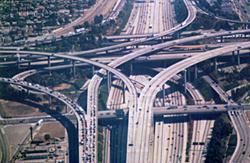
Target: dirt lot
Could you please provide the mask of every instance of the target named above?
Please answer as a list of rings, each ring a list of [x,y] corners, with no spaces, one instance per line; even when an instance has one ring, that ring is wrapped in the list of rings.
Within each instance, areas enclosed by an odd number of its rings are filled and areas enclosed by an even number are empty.
[[[31,125],[27,124],[23,125],[8,126],[7,125],[4,129],[8,142],[10,151],[10,155],[12,155],[14,151],[18,144],[20,144],[25,136],[26,136],[27,132],[28,132]]]
[[[42,113],[38,108],[36,108],[20,103],[11,101],[1,100],[0,101],[0,113],[2,117],[22,117],[33,116],[37,116],[46,115],[46,113]]]
[[[48,123],[44,123],[38,133],[34,138],[34,139],[39,140],[44,140],[44,136],[45,134],[49,134],[52,137],[61,138],[62,140],[65,136],[65,128],[58,122],[52,122]]]

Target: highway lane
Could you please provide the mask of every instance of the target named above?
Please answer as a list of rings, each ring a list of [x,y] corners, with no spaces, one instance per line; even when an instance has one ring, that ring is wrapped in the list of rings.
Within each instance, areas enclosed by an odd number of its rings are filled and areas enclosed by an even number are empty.
[[[152,127],[152,110],[153,102],[157,93],[165,82],[171,79],[173,76],[191,66],[207,59],[218,56],[225,53],[233,51],[238,50],[242,48],[249,48],[250,46],[250,42],[245,42],[247,43],[238,43],[234,45],[230,46],[225,46],[227,47],[217,49],[207,52],[203,53],[202,55],[191,57],[187,59],[181,61],[167,68],[166,69],[155,76],[142,91],[142,92],[139,98],[138,105],[140,111],[138,113],[138,119],[139,125],[137,124],[133,124],[137,127],[136,131],[138,136],[137,137],[137,141],[135,141],[137,147],[135,148],[143,149],[139,151],[140,155],[136,161],[146,161],[145,156],[147,152],[148,148],[149,139],[148,135],[150,128],[151,125]]]

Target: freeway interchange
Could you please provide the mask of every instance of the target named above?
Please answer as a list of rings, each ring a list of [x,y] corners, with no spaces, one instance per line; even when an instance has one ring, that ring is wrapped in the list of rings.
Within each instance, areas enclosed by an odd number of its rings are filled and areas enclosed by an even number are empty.
[[[207,113],[228,112],[236,129],[237,137],[245,141],[249,139],[245,130],[246,126],[246,115],[241,113],[242,110],[248,110],[249,106],[235,104],[231,101],[228,101],[228,97],[225,92],[208,79],[209,84],[227,104],[223,105],[206,105],[203,98],[197,91],[192,92],[192,86],[185,83],[185,87],[191,95],[193,99],[198,99],[194,105],[170,106],[154,107],[154,103],[158,93],[163,89],[164,91],[165,84],[182,72],[195,65],[212,58],[250,49],[250,41],[245,41],[224,45],[211,50],[196,54],[192,53],[181,57],[183,60],[177,62],[170,66],[165,68],[143,85],[140,91],[137,90],[135,85],[129,76],[125,75],[119,67],[134,60],[147,55],[145,60],[150,62],[154,56],[160,60],[166,59],[163,55],[153,56],[152,54],[161,50],[188,43],[202,40],[227,37],[241,34],[245,37],[249,37],[250,30],[221,31],[182,38],[143,47],[144,48],[134,49],[130,53],[110,59],[103,57],[103,60],[108,59],[104,64],[100,60],[93,58],[87,59],[83,57],[91,54],[102,55],[110,51],[122,49],[170,36],[179,32],[189,26],[196,19],[197,10],[189,0],[184,0],[188,13],[187,18],[181,23],[173,27],[169,23],[151,31],[151,25],[147,28],[149,22],[140,23],[133,27],[131,25],[127,27],[129,32],[123,37],[135,40],[106,47],[86,51],[69,53],[53,53],[33,51],[24,51],[19,48],[15,49],[6,49],[0,50],[0,54],[9,55],[17,54],[18,59],[17,64],[22,64],[19,58],[23,55],[41,56],[44,57],[41,61],[49,66],[44,69],[54,70],[51,64],[53,59],[59,60],[62,59],[67,59],[72,61],[72,65],[60,65],[59,68],[75,67],[77,64],[97,67],[101,69],[94,74],[87,87],[87,106],[86,111],[75,102],[62,94],[40,85],[26,82],[26,78],[42,71],[35,69],[18,74],[11,79],[7,78],[0,78],[1,82],[17,85],[16,89],[20,89],[41,92],[57,99],[61,101],[72,109],[77,119],[78,124],[79,162],[97,162],[98,150],[98,119],[109,119],[116,118],[116,110],[104,111],[99,112],[98,101],[99,89],[104,76],[107,76],[108,85],[112,85],[112,78],[117,78],[123,82],[124,95],[126,100],[126,108],[123,112],[128,116],[128,125],[126,162],[131,163],[136,162],[140,163],[149,162],[157,162],[159,156],[155,154],[151,157],[152,147],[151,141],[154,128],[154,116],[167,115],[182,115],[202,113],[203,114]],[[246,158],[239,154],[238,150],[244,148],[245,153],[249,153],[250,149],[238,141],[236,151],[232,157],[231,163],[244,160]],[[142,14],[144,8],[154,9],[150,6],[142,6],[142,9],[134,11],[134,18],[129,21],[137,21]],[[161,123],[157,124],[157,131],[165,126]],[[161,4],[156,4],[160,8],[170,4]],[[144,31],[155,33],[149,36],[148,34],[144,35]],[[172,59],[181,58],[172,53]],[[30,58],[26,63],[30,63],[34,61]],[[178,126],[185,128],[185,123]],[[250,144],[249,141],[243,144]],[[159,22],[154,22],[154,24],[159,24]],[[167,58],[171,56],[165,54]],[[180,154],[183,149],[179,149]],[[198,161],[202,156],[198,156]]]

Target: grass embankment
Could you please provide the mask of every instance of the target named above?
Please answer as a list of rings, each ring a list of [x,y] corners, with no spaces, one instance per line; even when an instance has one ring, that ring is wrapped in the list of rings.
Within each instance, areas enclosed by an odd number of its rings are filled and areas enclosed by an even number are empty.
[[[176,17],[175,17],[177,22],[179,23],[183,22],[186,18],[188,14],[188,13],[187,9],[183,0],[175,0],[174,3],[174,8]]]
[[[212,136],[211,140],[208,145],[207,154],[205,163],[215,163],[223,162],[227,155],[231,154],[235,147],[235,141],[236,143],[235,136],[232,135],[233,129],[232,125],[229,118],[227,114],[221,114],[215,121],[214,127],[213,129]]]

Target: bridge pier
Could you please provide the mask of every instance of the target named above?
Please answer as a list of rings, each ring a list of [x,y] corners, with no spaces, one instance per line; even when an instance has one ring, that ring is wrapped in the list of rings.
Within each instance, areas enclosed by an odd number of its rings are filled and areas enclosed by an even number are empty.
[[[164,41],[164,37],[162,36],[160,38],[162,44]]]
[[[237,63],[239,67],[241,63],[240,60],[240,50],[237,50]]]
[[[20,49],[18,47],[17,51],[17,55],[16,53],[17,57],[17,61],[16,62],[18,69],[20,69]]]
[[[223,37],[224,36],[220,36],[220,40],[222,44],[224,42]]]
[[[30,68],[31,64],[31,59],[30,61],[31,55],[32,54],[28,54],[28,68]]]
[[[72,71],[71,69],[73,77],[75,77],[76,68],[75,65],[75,61],[73,59],[72,64]]]
[[[218,65],[217,58],[214,58],[214,70],[216,74],[218,70]]]
[[[133,75],[133,63],[131,61],[130,66],[130,75]]]
[[[165,105],[165,82],[162,86],[162,97],[163,95],[162,99],[162,103],[164,107]]]
[[[232,51],[232,61],[234,65],[235,63],[235,51]]]
[[[48,66],[50,69],[51,65],[51,58],[52,57],[48,56]],[[51,77],[52,73],[51,75],[51,70],[49,70],[49,74]]]
[[[112,74],[109,72],[107,72],[107,82],[108,92],[110,92],[112,81]]]
[[[95,74],[95,67],[96,66],[92,65],[92,76],[96,75]]]
[[[187,70],[187,81],[191,81],[191,71],[189,67]]]
[[[50,95],[49,96],[48,102],[49,104],[49,109],[52,103],[52,99]]]
[[[196,63],[194,66],[194,79],[197,79],[198,77],[198,67]]]
[[[123,103],[125,103],[125,85],[123,81],[122,83],[122,91]]]
[[[187,93],[186,85],[187,81],[187,70],[186,69],[182,72],[184,73],[183,78],[184,76],[184,93]]]

